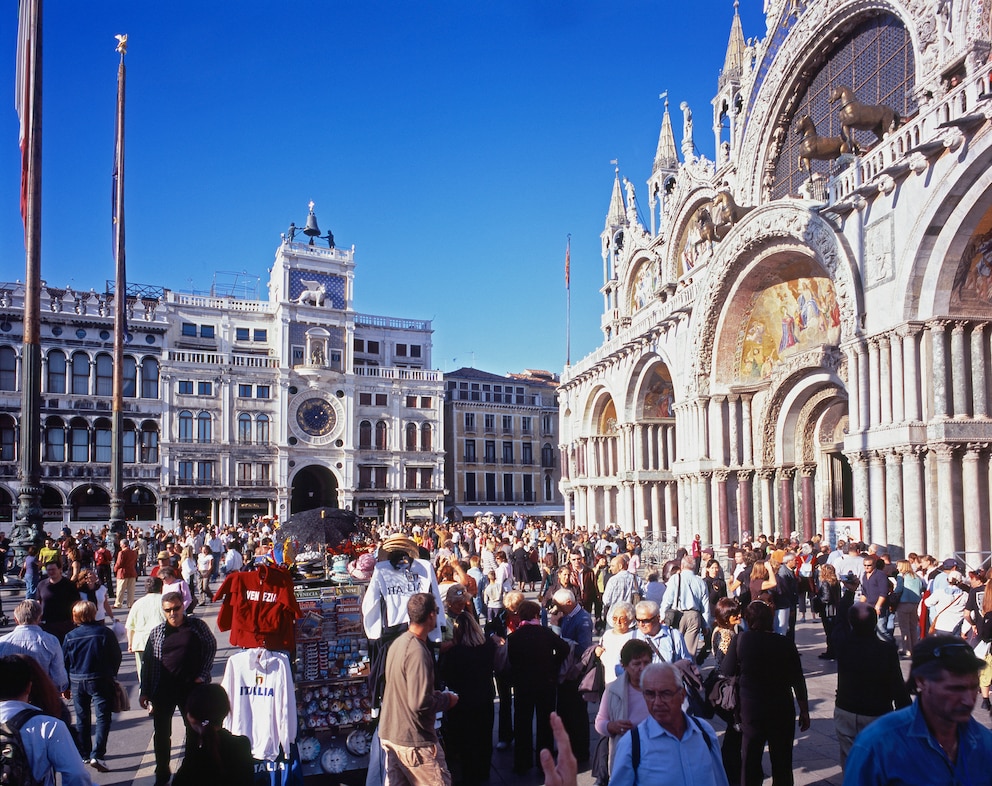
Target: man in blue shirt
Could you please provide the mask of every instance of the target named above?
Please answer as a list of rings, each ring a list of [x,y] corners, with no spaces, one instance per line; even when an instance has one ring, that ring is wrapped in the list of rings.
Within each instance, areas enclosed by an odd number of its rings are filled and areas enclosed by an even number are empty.
[[[696,718],[690,718],[682,709],[685,693],[680,675],[675,667],[667,663],[652,663],[641,673],[641,691],[648,708],[649,717],[619,739],[614,752],[610,786],[632,786],[635,782],[652,786],[727,786],[728,782],[715,733],[709,724]]]
[[[641,601],[635,607],[635,619],[637,628],[633,637],[646,641],[653,651],[653,662],[672,662],[691,657],[682,634],[668,625],[662,624],[660,614],[659,604],[653,601]]]
[[[880,786],[884,784],[992,784],[992,733],[972,718],[979,687],[979,673],[986,665],[959,636],[939,634],[925,638],[914,648],[910,680],[918,696],[912,706],[885,715],[872,723],[857,737],[846,762],[844,786]]]
[[[682,634],[691,657],[695,656],[704,645],[706,640],[705,630],[711,622],[708,590],[704,580],[693,572],[694,561],[692,557],[686,556],[681,560],[679,572],[672,574],[666,585],[666,591],[661,604],[660,613],[668,622]]]

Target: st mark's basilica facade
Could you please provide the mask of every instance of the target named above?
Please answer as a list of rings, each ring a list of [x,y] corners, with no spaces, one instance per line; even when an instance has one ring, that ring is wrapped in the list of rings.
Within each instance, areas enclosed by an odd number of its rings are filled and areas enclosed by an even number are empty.
[[[695,154],[694,134],[700,138],[702,108],[666,109],[646,196],[617,172],[603,234],[603,344],[563,373],[560,397],[566,523],[581,528],[609,525],[688,543],[697,532],[704,543],[728,544],[747,533],[850,534],[885,546],[895,555],[912,552],[963,556],[972,567],[987,559],[990,546],[992,311],[992,74],[992,3],[980,0],[765,0],[766,29],[746,40],[736,9],[712,108],[716,161]]]

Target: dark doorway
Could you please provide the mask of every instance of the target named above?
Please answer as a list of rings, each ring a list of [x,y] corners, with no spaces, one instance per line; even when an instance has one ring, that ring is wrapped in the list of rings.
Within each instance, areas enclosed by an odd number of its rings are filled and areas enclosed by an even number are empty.
[[[327,468],[318,466],[309,466],[302,469],[294,476],[292,489],[290,514],[321,507],[338,508],[337,480]]]

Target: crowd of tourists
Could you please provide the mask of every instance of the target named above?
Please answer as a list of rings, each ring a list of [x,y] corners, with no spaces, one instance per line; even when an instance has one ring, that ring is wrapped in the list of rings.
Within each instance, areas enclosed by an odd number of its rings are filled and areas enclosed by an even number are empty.
[[[523,776],[539,767],[548,783],[575,783],[575,771],[590,769],[598,784],[761,784],[766,750],[774,786],[792,785],[795,733],[811,726],[806,684],[795,636],[798,624],[821,624],[825,646],[820,658],[836,661],[838,683],[834,719],[845,784],[895,783],[907,760],[966,784],[991,782],[992,734],[971,717],[978,691],[987,711],[992,673],[992,586],[981,569],[966,570],[954,560],[913,554],[893,562],[882,546],[750,537],[716,553],[698,537],[660,562],[632,532],[569,532],[553,522],[507,517],[452,524],[371,528],[367,547],[389,551],[389,545],[406,541],[436,579],[439,596],[412,596],[404,662],[430,665],[429,697],[387,689],[382,699],[383,751],[405,751],[389,782],[481,784],[490,779],[494,749],[512,751],[513,772]],[[63,532],[15,566],[6,538],[0,537],[6,574],[23,577],[26,597],[13,611],[18,626],[0,638],[0,721],[9,721],[32,705],[58,720],[39,725],[31,715],[17,718],[33,768],[63,773],[63,784],[89,783],[86,767],[106,772],[113,685],[124,649],[135,657],[142,706],[151,708],[158,784],[170,783],[171,718],[178,708],[186,721],[188,765],[175,774],[173,784],[198,783],[222,751],[242,750],[236,740],[216,735],[227,697],[204,693],[217,646],[211,631],[193,612],[211,601],[212,581],[279,547],[279,529],[259,520],[239,527],[129,530],[116,549],[107,532]],[[917,746],[897,757],[880,729],[903,729],[898,746]],[[443,640],[435,647],[426,639],[439,615],[444,619]],[[439,730],[421,716],[425,706],[443,716]],[[911,658],[910,680],[903,680],[900,658]],[[111,632],[114,622],[124,624],[125,645]],[[71,739],[78,756],[67,756],[63,742]],[[146,583],[143,596],[134,592],[138,579]],[[398,708],[422,699],[409,713]]]

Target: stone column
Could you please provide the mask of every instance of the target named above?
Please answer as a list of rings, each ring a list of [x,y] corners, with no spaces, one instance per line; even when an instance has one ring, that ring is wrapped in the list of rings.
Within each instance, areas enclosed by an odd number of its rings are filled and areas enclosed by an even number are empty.
[[[728,546],[730,542],[730,533],[727,488],[727,482],[730,472],[726,469],[714,470],[713,476],[715,488],[719,544]]]
[[[709,397],[701,396],[697,402],[696,416],[698,432],[698,438],[697,442],[698,448],[701,452],[700,457],[707,458],[711,456],[710,449],[710,434],[708,413],[709,411]]]
[[[937,553],[938,559],[948,557],[964,547],[963,523],[961,519],[960,486],[955,477],[955,447],[942,442],[933,447],[937,463],[937,481],[936,485],[939,549]]]
[[[886,512],[886,493],[885,458],[883,453],[879,451],[872,451],[869,456],[869,505],[871,512],[870,538],[866,539],[868,543],[876,543],[883,544],[887,543]]]
[[[903,353],[903,390],[905,417],[907,421],[916,422],[921,420],[922,416],[920,394],[920,373],[917,345],[917,329],[912,326],[906,326],[903,332],[901,332]]]
[[[848,410],[848,432],[853,435],[860,432],[862,427],[860,416],[860,391],[859,376],[860,372],[859,355],[855,345],[847,345],[844,350],[847,358],[848,373],[847,378]]]
[[[867,354],[868,358],[869,414],[868,421],[873,428],[882,423],[882,397],[880,377],[880,350],[878,338],[873,338],[868,341]]]
[[[714,534],[712,508],[712,497],[711,484],[713,472],[709,471],[704,471],[699,473],[697,488],[697,507],[695,519],[697,523],[696,530],[700,534],[703,543],[714,543]]]
[[[919,445],[911,445],[904,449],[901,462],[902,476],[904,538],[904,546],[907,552],[925,553],[926,535],[925,525],[926,517],[923,495],[922,456],[926,448]]]
[[[929,323],[928,327],[930,331],[932,340],[932,367],[930,376],[932,381],[933,391],[934,418],[939,420],[948,418],[951,412],[949,398],[947,371],[947,352],[945,343],[947,322],[938,320]]]
[[[987,418],[989,412],[988,407],[987,388],[988,384],[987,369],[985,358],[985,324],[976,324],[973,328],[971,340],[972,396],[972,406],[974,418]]]
[[[968,394],[968,377],[965,372],[967,367],[966,363],[965,332],[968,323],[961,321],[953,323],[951,335],[951,360],[950,369],[953,395],[953,399],[950,410],[955,418],[967,418],[969,414],[969,407],[971,400]]]
[[[880,401],[880,422],[884,424],[891,424],[893,420],[893,413],[892,402],[894,381],[892,377],[890,357],[890,343],[888,335],[883,335],[878,338],[879,354],[879,384],[877,395]]]
[[[728,397],[729,407],[729,451],[730,465],[736,467],[741,465],[740,452],[739,418],[740,416],[740,395],[733,394]]]
[[[679,508],[678,504],[679,492],[679,485],[677,481],[671,480],[664,482],[663,490],[664,496],[664,534],[667,539],[672,531],[678,533],[679,529]]]
[[[869,498],[868,453],[856,451],[848,454],[848,459],[852,469],[852,476],[854,503],[854,515],[863,519],[864,536],[867,538],[871,528],[871,512],[869,506]]]
[[[857,380],[859,388],[858,394],[859,408],[859,422],[861,431],[863,432],[876,425],[876,421],[872,420],[870,415],[871,405],[870,374],[868,352],[864,339],[855,344],[858,355],[858,375]]]
[[[644,524],[646,516],[645,505],[645,485],[644,481],[634,481],[632,485],[633,497],[633,511],[635,531],[643,536],[645,528]]]
[[[905,384],[903,366],[903,348],[901,335],[897,332],[889,335],[889,357],[891,365],[891,384],[890,389],[892,401],[892,420],[896,423],[901,423],[905,421],[904,390]]]
[[[743,464],[749,466],[754,466],[752,419],[751,416],[751,406],[753,398],[751,395],[744,395],[741,400],[742,410]]]
[[[566,492],[563,496],[564,520],[564,525],[565,529],[574,531],[574,529],[572,514],[572,497],[571,493]]]
[[[969,565],[982,565],[986,556],[982,554],[982,529],[988,527],[988,510],[986,505],[982,504],[982,495],[978,493],[980,482],[979,463],[983,452],[987,451],[988,443],[969,443],[962,457],[962,485],[964,489],[975,490],[963,506],[963,516],[965,563]]]
[[[600,512],[597,506],[596,488],[590,485],[586,487],[585,492],[586,501],[585,520],[585,524],[587,531],[598,530],[600,525]]]
[[[783,537],[790,537],[795,528],[793,485],[792,481],[796,472],[796,467],[783,467],[778,470],[779,489],[780,529]]]
[[[800,496],[802,537],[805,542],[812,538],[815,528],[815,485],[814,480],[816,469],[816,464],[804,464],[799,467],[800,477]]]
[[[775,468],[762,468],[756,471],[760,483],[761,519],[761,531],[754,533],[756,538],[758,534],[763,533],[771,535],[775,529],[774,500],[774,485],[776,473]]]
[[[905,553],[904,545],[905,541],[903,512],[902,465],[902,454],[894,449],[884,453],[885,465],[886,532],[890,555],[893,561],[903,557]]]
[[[661,494],[665,485],[661,482],[657,481],[650,484],[651,522],[651,534],[656,541],[659,541],[664,528],[663,512]]]
[[[742,537],[747,533],[753,534],[753,470],[739,470],[737,474],[738,482],[737,497],[738,505],[738,517],[740,532]]]
[[[708,455],[712,457],[718,462],[723,463],[724,457],[729,454],[726,446],[728,429],[725,420],[725,409],[724,404],[726,400],[726,396],[715,396],[710,399],[708,410],[708,425],[710,444]]]

